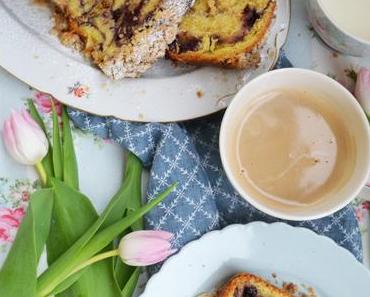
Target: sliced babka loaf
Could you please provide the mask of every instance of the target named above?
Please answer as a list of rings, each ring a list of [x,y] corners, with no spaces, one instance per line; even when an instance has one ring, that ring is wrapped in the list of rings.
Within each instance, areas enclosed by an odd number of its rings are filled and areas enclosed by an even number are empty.
[[[180,25],[176,39],[170,46],[168,53],[169,58],[176,61],[193,64],[202,64],[217,65],[229,68],[247,68],[255,66],[259,63],[260,59],[258,48],[264,40],[274,17],[276,6],[275,0],[196,0],[195,4],[184,17]]]
[[[178,31],[178,25],[184,15],[191,6],[193,0],[83,0],[51,0],[55,6],[56,32],[64,44],[75,47],[82,52],[103,70],[105,74],[114,79],[119,79],[125,77],[136,77],[141,75],[153,65],[159,58],[164,56],[168,45],[174,40]]]

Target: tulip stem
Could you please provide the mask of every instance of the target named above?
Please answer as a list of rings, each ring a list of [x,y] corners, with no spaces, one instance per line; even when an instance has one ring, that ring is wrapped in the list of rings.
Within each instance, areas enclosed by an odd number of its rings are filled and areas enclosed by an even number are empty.
[[[119,255],[119,251],[120,250],[117,249],[113,250],[99,254],[78,265],[63,281],[74,274],[87,267],[88,266],[105,259]]]
[[[95,263],[105,259],[119,255],[119,250],[117,249],[102,253],[95,256],[80,264],[71,272],[64,278],[59,281],[59,285],[60,284],[76,273],[89,266]],[[45,295],[41,294],[37,296],[41,296],[46,297],[50,295],[43,296]]]
[[[45,186],[47,182],[47,174],[44,167],[41,162],[38,162],[35,166],[39,175],[42,186]]]

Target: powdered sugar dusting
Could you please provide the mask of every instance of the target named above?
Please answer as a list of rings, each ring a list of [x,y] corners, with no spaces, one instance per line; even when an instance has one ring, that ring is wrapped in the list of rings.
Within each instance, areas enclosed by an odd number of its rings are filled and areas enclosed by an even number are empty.
[[[114,59],[99,65],[105,74],[115,79],[120,79],[126,77],[138,77],[146,71],[160,58],[164,57],[167,47],[176,37],[178,30],[178,26],[183,16],[193,4],[193,0],[164,0],[156,10],[152,19],[144,23],[140,28],[136,29],[135,33],[129,45],[122,48],[122,52]]]

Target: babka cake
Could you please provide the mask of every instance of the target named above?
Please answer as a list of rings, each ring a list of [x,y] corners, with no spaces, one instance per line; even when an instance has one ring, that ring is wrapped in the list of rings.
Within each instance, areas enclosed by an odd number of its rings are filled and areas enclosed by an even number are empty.
[[[260,54],[258,48],[262,43],[271,24],[275,14],[276,4],[276,0],[196,0],[195,4],[184,17],[180,24],[178,33],[176,39],[170,46],[167,55],[171,60],[192,64],[204,64],[222,66],[228,68],[238,68],[242,69],[257,66],[260,60]]]
[[[288,292],[273,285],[261,278],[252,274],[247,273],[243,273],[237,275],[233,277],[221,288],[216,292],[215,297],[295,297]]]
[[[125,77],[138,77],[151,67],[159,58],[164,56],[168,46],[175,38],[178,31],[178,25],[184,15],[190,8],[193,0],[69,0],[48,0],[53,3],[55,14],[55,29],[62,42],[79,50],[100,67],[105,74],[114,79],[119,79]]]

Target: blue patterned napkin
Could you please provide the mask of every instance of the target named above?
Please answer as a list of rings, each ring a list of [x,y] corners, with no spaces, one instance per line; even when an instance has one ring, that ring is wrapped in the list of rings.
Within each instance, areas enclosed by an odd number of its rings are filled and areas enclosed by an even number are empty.
[[[204,118],[182,123],[140,123],[130,122],[108,117],[99,117],[75,110],[70,109],[69,114],[75,125],[80,128],[91,132],[105,139],[111,139],[136,154],[150,171],[149,185],[146,198],[150,200],[174,182],[179,181],[179,185],[174,193],[145,217],[146,228],[167,230],[175,233],[174,246],[179,248],[209,231],[221,228],[234,223],[246,223],[257,221],[274,222],[279,220],[257,210],[238,195],[227,179],[223,170],[219,154],[218,143],[219,130],[223,112]],[[318,220],[298,222],[287,222],[292,225],[306,227],[318,233],[332,238],[340,245],[352,252],[358,260],[362,261],[362,244],[358,224],[351,205],[331,216]],[[282,54],[276,67],[291,67],[291,63]]]

